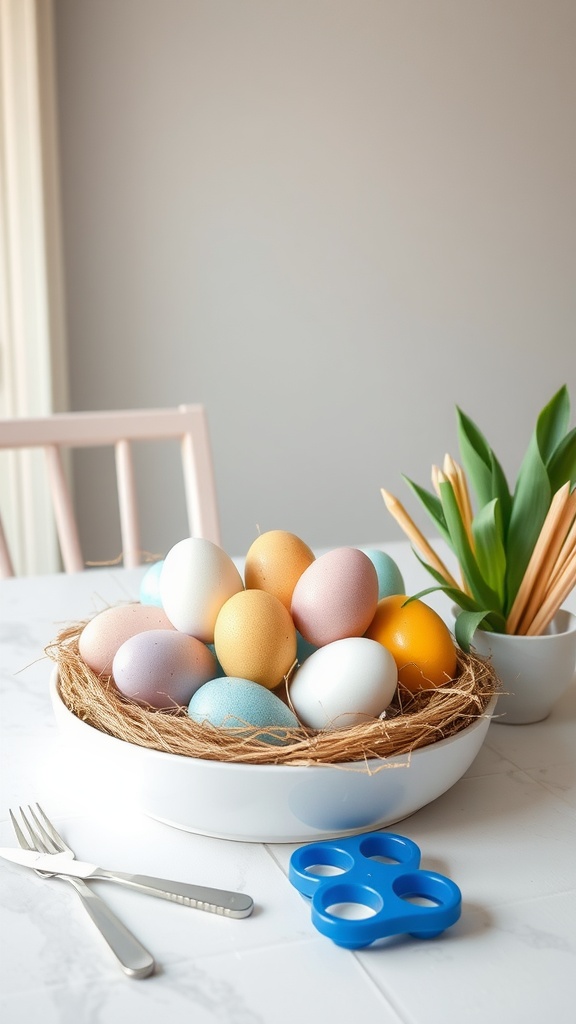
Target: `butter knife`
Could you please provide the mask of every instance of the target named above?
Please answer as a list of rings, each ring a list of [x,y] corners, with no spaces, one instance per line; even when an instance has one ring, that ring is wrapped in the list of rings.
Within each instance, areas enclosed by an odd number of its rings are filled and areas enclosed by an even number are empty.
[[[93,864],[71,858],[67,853],[46,854],[28,850],[12,848],[0,848],[0,857],[7,860],[33,869],[85,880],[108,880],[149,895],[175,902],[192,908],[233,918],[243,918],[251,915],[254,905],[253,899],[247,894],[191,884],[167,879],[106,869]]]

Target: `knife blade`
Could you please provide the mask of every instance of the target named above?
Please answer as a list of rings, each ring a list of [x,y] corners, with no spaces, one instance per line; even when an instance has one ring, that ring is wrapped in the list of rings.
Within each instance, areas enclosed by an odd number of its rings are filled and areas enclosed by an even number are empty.
[[[47,854],[16,848],[0,848],[0,856],[4,859],[35,870],[87,880],[108,880],[150,895],[168,900],[196,909],[234,918],[243,918],[251,915],[254,905],[252,898],[247,894],[191,884],[173,880],[106,869],[90,863],[78,860],[65,853]]]

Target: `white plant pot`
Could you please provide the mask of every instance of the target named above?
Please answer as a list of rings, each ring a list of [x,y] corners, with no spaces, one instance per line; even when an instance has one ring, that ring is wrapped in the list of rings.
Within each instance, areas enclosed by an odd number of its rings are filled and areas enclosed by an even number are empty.
[[[545,634],[538,636],[524,636],[493,633],[477,630],[472,641],[472,648],[478,656],[491,658],[493,666],[502,684],[502,691],[498,698],[493,721],[508,724],[526,724],[541,721],[548,717],[553,706],[573,682],[576,665],[576,616],[563,608],[557,614]]]

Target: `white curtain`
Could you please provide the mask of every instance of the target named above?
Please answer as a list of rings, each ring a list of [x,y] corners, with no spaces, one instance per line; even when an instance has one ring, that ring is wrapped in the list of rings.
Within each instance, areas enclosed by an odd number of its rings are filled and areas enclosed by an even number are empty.
[[[52,0],[0,0],[0,417],[40,416],[68,408],[67,389],[58,159]],[[2,452],[0,464],[0,506],[17,574],[52,572],[60,567],[45,475],[40,453],[22,452],[16,455]],[[46,515],[31,514],[46,507]]]

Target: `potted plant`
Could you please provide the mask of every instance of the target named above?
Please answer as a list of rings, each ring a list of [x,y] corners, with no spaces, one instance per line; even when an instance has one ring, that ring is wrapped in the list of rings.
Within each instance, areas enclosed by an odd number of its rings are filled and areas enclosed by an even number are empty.
[[[530,650],[531,662],[538,658],[536,645],[520,641],[567,635],[564,677],[573,678],[576,637],[574,617],[560,608],[576,585],[576,428],[570,429],[570,397],[564,384],[540,412],[514,485],[511,489],[496,454],[477,425],[457,407],[457,421],[461,466],[447,454],[442,467],[432,467],[432,491],[404,477],[458,563],[459,580],[450,572],[397,499],[383,488],[382,493],[387,508],[412,541],[416,556],[437,583],[410,599],[443,590],[456,607],[454,634],[463,650],[484,648],[494,659],[501,646],[514,652],[506,657],[512,668],[501,672],[517,686],[519,650]],[[542,664],[534,684],[543,693]],[[550,664],[552,644],[548,645],[545,664]]]

